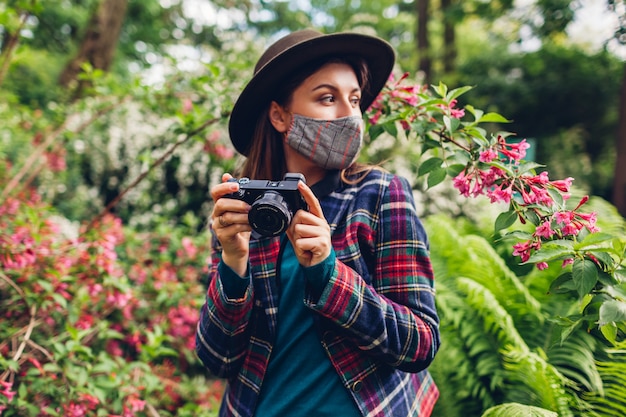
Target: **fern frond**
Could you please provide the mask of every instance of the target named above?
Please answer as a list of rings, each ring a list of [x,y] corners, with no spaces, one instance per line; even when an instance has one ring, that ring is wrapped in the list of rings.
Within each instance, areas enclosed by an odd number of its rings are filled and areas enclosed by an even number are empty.
[[[575,416],[570,406],[576,403],[575,396],[565,388],[567,380],[555,367],[548,363],[546,358],[537,353],[513,346],[508,346],[503,350],[504,366],[508,371],[509,378],[514,381],[523,382],[529,389],[523,392],[518,392],[514,390],[509,390],[509,399],[536,405],[546,409],[556,411],[560,417]]]
[[[592,410],[601,415],[608,416],[626,416],[626,343],[622,343],[615,348],[606,350],[603,360],[598,360],[597,365],[598,371],[604,384],[604,390],[584,393],[581,396],[589,403]]]
[[[483,413],[481,417],[559,417],[558,414],[552,411],[532,406],[515,403],[506,403],[490,408]]]

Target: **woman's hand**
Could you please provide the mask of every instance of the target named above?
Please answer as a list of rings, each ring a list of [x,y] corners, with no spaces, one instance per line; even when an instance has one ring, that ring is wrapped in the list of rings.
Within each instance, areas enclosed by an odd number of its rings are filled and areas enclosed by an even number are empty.
[[[330,228],[325,218],[319,201],[308,186],[304,182],[299,182],[298,188],[304,199],[309,207],[309,211],[299,210],[295,213],[294,217],[287,231],[287,235],[292,244],[297,258],[301,265],[307,267],[315,265],[326,259],[330,254],[332,246]]]
[[[243,201],[229,198],[222,198],[224,195],[229,194],[239,189],[239,183],[227,181],[233,177],[229,174],[223,174],[222,179],[223,182],[211,188],[211,197],[215,203],[211,217],[213,231],[222,246],[222,261],[242,277],[246,274],[249,252],[249,243],[251,228],[248,221],[248,213],[250,206]]]

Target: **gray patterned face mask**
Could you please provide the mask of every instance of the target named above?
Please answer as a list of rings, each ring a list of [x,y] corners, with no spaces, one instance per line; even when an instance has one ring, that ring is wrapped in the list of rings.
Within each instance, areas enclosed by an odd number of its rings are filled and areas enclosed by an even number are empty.
[[[292,122],[286,136],[287,144],[304,156],[309,158],[319,166],[325,169],[343,169],[349,167],[355,160],[361,148],[363,140],[363,121],[361,116],[351,116],[330,120],[310,118],[293,113]]]

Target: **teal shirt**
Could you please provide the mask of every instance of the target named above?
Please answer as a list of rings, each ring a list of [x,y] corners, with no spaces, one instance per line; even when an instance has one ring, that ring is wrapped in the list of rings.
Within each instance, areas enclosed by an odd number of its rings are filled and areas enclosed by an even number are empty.
[[[314,328],[313,312],[304,305],[305,276],[291,245],[288,241],[283,252],[279,276],[282,288],[278,311],[278,326],[277,337],[263,382],[255,416],[264,417],[314,416],[319,417],[329,416],[356,417],[361,416],[356,404],[343,384],[328,357]],[[324,263],[334,261],[333,253],[326,262],[310,268],[319,268],[320,273],[328,269]]]

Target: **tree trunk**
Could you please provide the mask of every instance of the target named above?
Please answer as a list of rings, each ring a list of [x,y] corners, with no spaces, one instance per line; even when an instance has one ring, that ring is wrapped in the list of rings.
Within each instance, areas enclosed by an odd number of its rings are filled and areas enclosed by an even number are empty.
[[[455,26],[450,9],[452,4],[452,0],[441,0],[441,7],[444,18],[443,50],[444,48],[443,63],[444,74],[450,73],[455,69],[456,53]]]
[[[67,87],[72,82],[76,80],[81,71],[81,66],[85,63],[89,63],[94,69],[108,70],[112,62],[121,30],[123,21],[127,10],[128,0],[102,0],[94,13],[91,17],[90,21],[78,53],[66,66],[59,79],[60,84]]]
[[[416,30],[417,46],[419,61],[419,65],[418,69],[422,74],[424,79],[424,83],[427,84],[430,82],[432,69],[432,63],[428,32],[428,23],[430,18],[429,13],[429,0],[416,0],[417,26]]]
[[[622,81],[620,96],[619,120],[616,144],[616,151],[617,155],[616,159],[612,202],[615,205],[622,216],[626,217],[626,67],[625,65]]]

